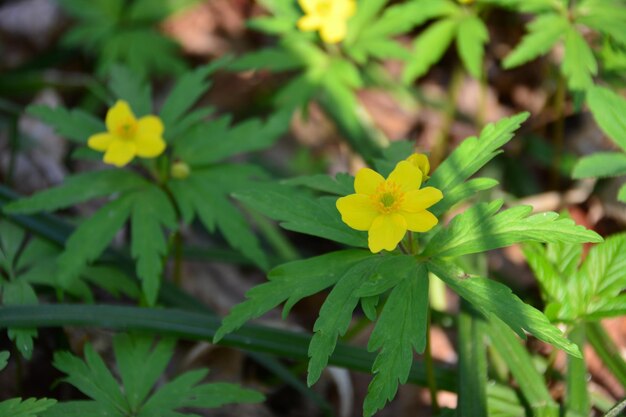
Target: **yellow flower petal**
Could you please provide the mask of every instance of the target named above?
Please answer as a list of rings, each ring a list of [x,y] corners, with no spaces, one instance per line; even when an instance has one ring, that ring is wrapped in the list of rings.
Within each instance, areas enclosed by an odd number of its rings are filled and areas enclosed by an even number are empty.
[[[104,162],[108,164],[114,165],[118,167],[121,167],[127,164],[135,157],[136,153],[136,146],[134,142],[120,139],[115,139],[108,148],[104,156]]]
[[[425,210],[420,212],[412,213],[403,212],[401,215],[406,221],[407,229],[414,232],[426,232],[432,229],[438,223],[438,219],[431,213]]]
[[[356,10],[356,1],[352,0],[347,0],[339,1],[335,0],[335,7],[336,7],[335,11],[336,15],[347,19],[355,14]]]
[[[367,168],[363,168],[358,171],[356,175],[354,184],[355,192],[359,194],[371,195],[376,191],[377,187],[385,181],[383,177],[378,173],[371,169]]]
[[[105,122],[109,132],[114,134],[120,130],[124,125],[131,123],[135,123],[136,120],[135,116],[127,102],[123,100],[118,100],[113,107],[110,108],[107,113]]]
[[[428,175],[430,170],[430,166],[428,158],[426,155],[422,154],[415,153],[408,157],[406,160],[411,163],[418,168],[419,168],[423,175],[424,180],[428,179]]]
[[[136,152],[138,156],[146,158],[153,158],[160,155],[166,149],[166,144],[162,137],[164,129],[163,123],[158,117],[150,115],[140,118],[137,124],[137,130],[135,136],[136,148]]]
[[[319,29],[322,22],[319,16],[315,15],[307,15],[300,18],[297,23],[297,28],[302,31],[314,31]]]
[[[379,214],[368,196],[361,194],[353,194],[338,199],[336,203],[337,208],[341,214],[343,222],[347,224],[351,228],[362,231],[366,231],[371,227],[374,220]]]
[[[388,181],[392,181],[400,186],[402,191],[406,192],[419,189],[422,181],[422,172],[410,162],[404,161],[400,161],[388,177]]]
[[[440,190],[433,187],[426,187],[422,189],[410,191],[405,193],[403,203],[401,210],[408,212],[416,212],[424,210],[439,202],[444,196]]]
[[[345,37],[347,33],[347,24],[345,20],[340,18],[331,18],[333,19],[323,21],[320,31],[320,37],[325,43],[332,44],[338,43],[342,41]]]
[[[316,7],[319,2],[319,0],[298,0],[298,2],[303,11],[308,14],[314,13],[316,9]]]
[[[391,214],[381,215],[374,219],[368,234],[368,245],[372,253],[377,253],[384,249],[390,251],[395,249],[404,236],[407,230],[407,223],[403,215],[395,213]]]
[[[90,136],[87,142],[88,147],[94,150],[102,152],[107,150],[108,148],[115,139],[115,136],[109,133],[98,133]]]

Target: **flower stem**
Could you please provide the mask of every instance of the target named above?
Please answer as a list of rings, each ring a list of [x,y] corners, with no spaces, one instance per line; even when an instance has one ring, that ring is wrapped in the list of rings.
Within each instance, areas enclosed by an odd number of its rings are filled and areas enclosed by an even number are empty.
[[[434,367],[431,348],[431,334],[430,330],[431,326],[431,314],[429,309],[427,320],[427,335],[426,346],[424,354],[424,358],[427,382],[429,390],[431,400],[432,412],[433,415],[438,415],[440,411],[440,408],[437,397],[437,392],[436,381],[434,373]]]

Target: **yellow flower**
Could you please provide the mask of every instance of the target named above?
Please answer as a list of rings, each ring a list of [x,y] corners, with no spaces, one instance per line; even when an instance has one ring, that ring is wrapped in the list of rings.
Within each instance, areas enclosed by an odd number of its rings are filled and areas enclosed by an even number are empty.
[[[368,168],[363,168],[357,173],[354,185],[356,193],[338,199],[336,205],[345,223],[350,227],[357,230],[368,231],[368,246],[373,253],[377,253],[384,249],[390,251],[394,250],[405,235],[407,230],[415,232],[427,232],[437,224],[438,220],[433,214],[426,210],[443,198],[441,191],[433,187],[420,188],[422,181],[422,171],[409,161],[400,161],[386,180],[378,173]]]
[[[345,38],[347,31],[347,21],[356,11],[356,0],[298,0],[301,7],[306,15],[298,20],[297,27],[302,31],[319,31],[320,36],[323,41],[330,44],[339,43]]]
[[[165,150],[166,144],[162,137],[164,129],[161,119],[153,115],[145,116],[137,120],[128,103],[122,100],[118,100],[115,105],[108,110],[105,120],[107,131],[90,136],[87,143],[90,148],[100,152],[105,152],[104,159],[105,163],[121,167],[129,163],[136,156],[144,158],[154,158],[158,156]]]
[[[414,153],[405,160],[411,163],[419,169],[422,173],[423,182],[429,179],[430,164],[427,156],[423,154]]]

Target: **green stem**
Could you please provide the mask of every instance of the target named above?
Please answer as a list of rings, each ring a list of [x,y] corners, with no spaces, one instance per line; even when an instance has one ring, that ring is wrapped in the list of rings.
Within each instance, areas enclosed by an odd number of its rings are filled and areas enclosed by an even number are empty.
[[[431,324],[431,314],[429,309],[427,321],[427,335],[426,346],[424,354],[425,370],[426,374],[426,378],[431,400],[433,415],[438,415],[440,411],[440,408],[437,397],[437,391],[436,380],[434,372],[434,366],[431,349],[431,334],[430,330]]]

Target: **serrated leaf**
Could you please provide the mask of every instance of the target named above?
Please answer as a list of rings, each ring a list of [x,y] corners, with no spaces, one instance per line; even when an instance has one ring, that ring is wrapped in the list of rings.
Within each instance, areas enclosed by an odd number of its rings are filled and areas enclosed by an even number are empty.
[[[484,22],[479,18],[475,16],[468,16],[459,23],[456,41],[459,54],[464,65],[468,72],[476,79],[480,79],[483,72],[483,67],[484,45],[489,41],[489,32]]]
[[[563,37],[570,26],[568,21],[562,15],[549,13],[545,14],[539,16],[528,25],[528,33],[523,37],[521,42],[515,48],[503,61],[503,68],[510,69],[519,66],[547,53]]]
[[[17,255],[23,245],[25,234],[23,229],[10,222],[2,221],[0,224],[0,266],[11,272],[18,267],[18,262]]]
[[[449,192],[444,195],[444,199],[432,207],[428,209],[433,214],[438,217],[445,213],[457,204],[462,202],[474,196],[478,193],[492,188],[498,185],[499,181],[489,178],[474,178],[458,185]]]
[[[152,337],[144,336],[136,336],[132,337],[126,334],[119,334],[114,339],[113,345],[117,364],[124,388],[124,393],[130,409],[136,412],[147,397],[152,388],[166,368],[173,354],[174,340],[162,340],[152,349],[154,341]]]
[[[602,238],[596,233],[574,223],[572,219],[560,217],[557,213],[549,212],[531,215],[532,206],[519,206],[498,212],[502,205],[502,200],[489,203],[483,203],[476,205],[453,219],[448,226],[439,230],[430,241],[424,251],[424,255],[441,257],[458,256],[486,251],[528,241],[577,243],[594,242],[601,242]]]
[[[577,346],[564,337],[560,330],[550,324],[549,320],[538,310],[519,299],[508,287],[495,281],[478,277],[470,277],[454,267],[441,261],[435,261],[428,264],[428,269],[443,280],[448,286],[480,312],[488,319],[494,315],[505,323],[521,337],[525,338],[525,330],[539,339],[556,347],[563,350],[572,356],[581,357],[581,353]]]
[[[137,117],[145,116],[152,112],[152,107],[151,90],[150,85],[146,83],[138,76],[126,67],[115,65],[110,71],[111,79],[110,77],[109,88],[114,94],[116,99],[126,100]]]
[[[581,158],[576,165],[572,173],[572,177],[576,179],[584,178],[607,177],[626,175],[626,153],[608,152],[597,152],[591,155]]]
[[[471,137],[463,141],[437,169],[429,180],[429,185],[442,190],[444,197],[440,204],[446,205],[447,193],[466,180],[474,174],[488,162],[501,152],[500,148],[513,138],[514,133],[529,116],[529,113],[521,113],[511,117],[503,119],[494,124],[488,124],[481,132],[479,138]]]
[[[233,61],[228,65],[228,69],[234,71],[255,70],[264,69],[276,72],[291,70],[301,68],[304,64],[299,59],[283,49],[275,47],[261,49],[257,51],[249,52]]]
[[[2,293],[2,301],[4,305],[34,305],[38,303],[37,295],[32,287],[23,279],[17,279],[1,285]],[[9,328],[8,333],[9,339],[14,342],[15,346],[26,359],[30,359],[33,351],[33,340],[37,335],[37,329],[33,328]]]
[[[227,334],[237,329],[250,320],[258,317],[285,301],[284,315],[288,314],[289,309],[303,298],[315,294],[336,283],[339,278],[350,268],[355,264],[371,256],[370,252],[362,250],[345,250],[315,257],[306,260],[290,262],[273,269],[268,275],[268,282],[253,288],[246,293],[246,301],[234,307],[224,319],[214,338],[215,344]]]
[[[0,402],[0,415],[10,417],[35,417],[42,416],[42,412],[53,406],[56,402],[56,400],[43,398],[43,399],[30,398],[23,400],[20,398],[13,398],[11,399]]]
[[[626,152],[626,120],[623,115],[626,114],[626,99],[607,88],[597,86],[589,89],[587,96],[587,103],[596,121],[602,130],[619,146]]]
[[[458,21],[450,18],[438,21],[430,26],[418,36],[414,43],[414,50],[412,58],[407,64],[402,75],[404,83],[409,83],[426,74],[435,63],[439,61],[448,48],[456,33],[458,25]]]
[[[71,401],[67,402],[58,403],[44,412],[40,417],[109,417],[127,417],[121,411],[108,409],[102,406],[97,401]]]
[[[626,45],[626,34],[623,29],[624,22],[626,22],[626,11],[622,0],[585,0],[576,4],[576,11],[577,17],[576,22],[590,27],[624,45]]]
[[[3,210],[8,213],[30,214],[45,211],[51,211],[72,206],[76,204],[96,198],[131,190],[141,187],[147,184],[146,180],[131,171],[115,169],[109,169],[74,175],[66,179],[64,184],[38,193],[32,196],[7,204]]]
[[[413,360],[413,351],[420,353],[424,351],[427,335],[428,291],[429,284],[427,268],[423,265],[418,265],[414,262],[415,268],[409,276],[398,284],[391,293],[380,316],[368,343],[368,351],[380,350],[374,362],[372,369],[374,376],[368,388],[368,392],[364,404],[364,416],[371,416],[384,407],[386,403],[394,398],[399,384],[406,383]]]
[[[308,193],[288,186],[265,183],[259,184],[256,188],[235,193],[235,198],[252,207],[271,218],[281,222],[281,226],[289,230],[325,238],[356,247],[367,247],[367,235],[349,228],[341,221],[340,215],[335,206],[336,197],[329,197],[315,198]]]
[[[351,322],[353,311],[360,300],[356,293],[363,280],[372,273],[372,269],[376,267],[383,257],[371,256],[357,263],[347,270],[339,279],[325,301],[321,308],[313,329],[314,333],[309,345],[308,354],[309,358],[307,382],[309,386],[313,385],[319,378],[328,361],[330,356],[334,350],[339,336],[345,334]]]
[[[168,137],[167,130],[168,126],[175,126],[188,111],[207,90],[211,83],[206,78],[222,66],[224,65],[225,60],[219,60],[199,68],[192,72],[187,73],[178,79],[175,85],[170,92],[161,109],[160,115],[166,128],[165,133],[167,139],[170,140],[174,138]]]
[[[56,133],[65,138],[81,144],[86,143],[89,137],[94,134],[106,131],[106,127],[102,121],[79,109],[68,110],[62,107],[56,107],[54,108],[42,105],[36,105],[27,107],[26,112],[31,115],[36,117],[54,128]]]
[[[136,271],[142,282],[143,291],[149,305],[154,305],[159,291],[163,266],[163,258],[168,249],[162,226],[173,229],[177,227],[175,210],[164,191],[153,185],[132,195],[132,203],[131,226],[132,233],[131,254],[137,262]]]
[[[583,300],[584,306],[588,306],[594,299],[601,298],[608,299],[618,296],[626,287],[626,257],[622,255],[626,254],[626,232],[608,237],[602,244],[596,245],[591,249],[582,266],[580,272],[581,276],[579,289],[587,292],[586,296]]]
[[[598,73],[598,68],[596,60],[590,47],[580,33],[574,28],[570,27],[566,33],[564,58],[562,64],[562,73],[566,76],[569,88],[576,91],[584,91],[593,85],[593,77]]]
[[[125,412],[127,409],[126,401],[122,393],[120,386],[106,366],[100,356],[96,353],[91,345],[87,344],[85,347],[85,361],[82,360],[68,352],[55,352],[53,364],[56,368],[68,375],[63,381],[70,383],[86,395],[98,402],[101,408],[114,415],[120,411]]]
[[[58,259],[59,273],[59,282],[61,286],[69,286],[88,263],[98,258],[106,248],[131,214],[133,199],[127,194],[101,207],[97,212],[78,226],[66,242],[65,250]]]
[[[139,298],[141,292],[137,284],[136,280],[130,277],[123,272],[116,268],[107,266],[93,266],[85,268],[81,275],[83,280],[99,287],[103,289],[114,297],[119,297],[123,294],[134,299]]]
[[[337,195],[342,196],[354,193],[354,178],[348,174],[342,173],[338,173],[334,178],[325,174],[321,174],[297,177],[284,180],[280,183],[291,186],[304,186],[314,190]]]

